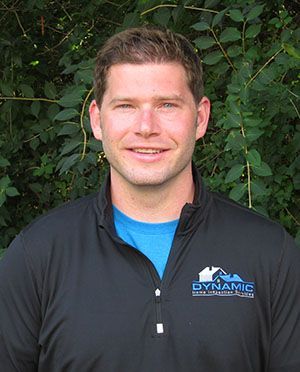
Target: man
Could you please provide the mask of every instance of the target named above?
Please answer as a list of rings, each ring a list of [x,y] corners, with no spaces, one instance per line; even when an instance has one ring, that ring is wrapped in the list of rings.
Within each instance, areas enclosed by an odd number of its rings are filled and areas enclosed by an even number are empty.
[[[0,363],[2,371],[168,371],[209,371],[295,372],[300,370],[300,256],[291,239],[280,226],[228,200],[207,191],[191,161],[195,142],[205,134],[209,116],[210,102],[203,94],[201,64],[191,45],[182,36],[153,28],[137,28],[122,32],[109,39],[98,54],[95,72],[95,98],[90,107],[90,118],[94,136],[101,141],[110,166],[110,172],[99,194],[80,199],[55,210],[31,224],[14,241],[0,265]]]

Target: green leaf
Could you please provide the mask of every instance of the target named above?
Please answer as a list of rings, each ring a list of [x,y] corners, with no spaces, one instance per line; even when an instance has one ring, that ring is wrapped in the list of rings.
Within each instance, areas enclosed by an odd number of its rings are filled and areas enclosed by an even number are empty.
[[[259,126],[262,122],[262,119],[258,119],[254,118],[245,117],[244,120],[245,125],[249,127],[255,127]]]
[[[240,115],[234,114],[233,114],[229,112],[227,115],[226,119],[224,123],[224,128],[226,129],[235,128],[239,128],[240,126]]]
[[[264,131],[256,127],[251,127],[246,130],[246,134],[247,142],[250,143],[254,141],[260,137],[260,136],[264,134]]]
[[[3,226],[7,227],[8,226],[3,216],[0,215],[0,226]],[[1,256],[4,252],[3,253],[1,249],[0,252],[0,259],[1,257]]]
[[[76,84],[82,83],[87,84],[89,85],[93,83],[93,71],[88,69],[83,70],[83,69],[77,71],[74,77]]]
[[[205,49],[209,48],[215,44],[216,44],[214,38],[207,36],[201,36],[194,40],[195,45],[200,49]]]
[[[242,164],[236,164],[231,168],[227,174],[224,182],[227,183],[229,183],[236,180],[237,179],[242,175],[244,169],[244,165]]]
[[[214,65],[218,63],[223,57],[223,56],[222,52],[218,51],[214,51],[214,52],[208,54],[204,57],[203,62],[204,63],[208,65]]]
[[[178,23],[180,24],[180,22],[182,18],[183,13],[185,13],[184,5],[183,4],[181,5],[178,4],[178,6],[172,10],[172,19],[175,25]]]
[[[33,89],[28,85],[26,84],[20,84],[20,86],[19,87],[23,95],[23,96],[28,97],[34,97],[34,93]]]
[[[78,68],[78,64],[73,64],[75,65],[68,65],[67,68],[64,69],[62,73],[68,75],[66,74],[71,74],[78,70],[79,66]]]
[[[15,187],[8,187],[6,190],[6,195],[11,197],[15,196],[20,195],[18,191]]]
[[[260,153],[256,150],[255,149],[251,149],[246,155],[246,160],[248,161],[250,165],[256,167],[260,167],[261,165],[261,157]]]
[[[94,152],[98,152],[103,151],[102,142],[92,137],[89,141],[88,144],[88,148],[90,149]]]
[[[265,86],[262,84],[256,79],[251,83],[251,85],[252,89],[256,91],[263,91],[265,90]]]
[[[204,31],[210,29],[210,25],[209,27],[208,23],[204,22],[199,22],[195,24],[190,27],[194,29],[197,31]]]
[[[255,207],[253,207],[254,210],[262,215],[266,217],[270,217],[269,216],[268,212],[263,206],[255,205]]]
[[[10,162],[5,158],[0,155],[0,167],[5,167],[10,165]]]
[[[259,176],[265,177],[266,176],[271,176],[273,174],[271,169],[268,164],[262,161],[260,165],[258,166],[254,166],[253,169],[254,173]]]
[[[212,8],[219,4],[220,2],[220,0],[205,0],[204,5],[205,8]]]
[[[276,77],[276,73],[275,73],[274,69],[270,68],[265,68],[259,75],[257,78],[260,83],[265,85],[269,85]]]
[[[63,148],[62,147],[61,155],[64,155],[72,151],[80,145],[80,142],[77,140],[72,140],[68,142],[67,142]]]
[[[71,135],[77,133],[79,129],[78,125],[75,123],[68,123],[64,125],[57,135],[59,136],[66,135]]]
[[[9,177],[10,176],[5,176],[1,178],[0,181],[0,191],[3,190],[5,190],[9,185],[11,181]]]
[[[126,13],[126,14],[123,20],[123,25],[122,23],[123,28],[137,27],[139,25],[140,21],[140,15],[136,12],[132,12],[130,13]]]
[[[262,196],[267,194],[268,192],[265,185],[264,184],[261,180],[252,180],[250,186],[251,184],[251,190],[254,196]]]
[[[239,183],[230,191],[229,196],[230,198],[236,201],[239,201],[243,196],[244,195],[247,188],[247,185],[245,184]]]
[[[45,82],[44,91],[45,94],[47,98],[51,99],[55,99],[57,94],[56,88],[53,82]]]
[[[167,25],[170,19],[171,15],[171,14],[170,10],[166,8],[162,8],[155,12],[155,13],[153,18],[155,22],[156,23],[162,26],[167,26]]]
[[[237,28],[233,27],[228,27],[221,33],[220,37],[220,41],[223,42],[232,42],[241,39],[241,33]]]
[[[300,173],[297,173],[297,174],[293,176],[293,183],[295,190],[300,190]]]
[[[42,192],[43,188],[42,184],[38,183],[32,183],[28,185],[31,190],[35,193],[39,193]]]
[[[295,59],[300,59],[300,51],[298,50],[293,46],[289,44],[283,43],[282,45],[285,51],[292,57],[297,58]]]
[[[1,81],[0,84],[1,90],[3,94],[3,95],[8,96],[13,96],[14,92],[12,85],[7,82]]]
[[[58,113],[54,118],[53,120],[63,121],[68,120],[75,117],[79,115],[79,112],[73,108],[69,108],[64,110],[63,110]]]
[[[40,111],[40,109],[41,105],[39,101],[34,101],[31,105],[31,111],[33,115],[34,115],[37,119]]]
[[[35,138],[32,139],[29,144],[31,148],[32,148],[35,152],[38,147],[40,143],[40,140],[39,139],[35,137]]]
[[[72,155],[64,159],[63,163],[61,165],[59,174],[61,175],[62,174],[70,169],[76,162],[79,158],[80,155],[78,154],[72,154]]]
[[[227,49],[227,53],[229,57],[235,57],[242,54],[242,47],[241,47],[237,45],[233,45],[231,46]]]
[[[284,30],[281,33],[280,37],[282,42],[284,43],[288,42],[291,38],[292,34],[291,30],[286,30],[288,29]]]
[[[0,207],[5,203],[6,199],[6,194],[2,192],[4,191],[0,190]]]
[[[261,30],[261,26],[263,25],[259,24],[252,24],[254,25],[250,25],[246,30],[245,35],[246,38],[253,38],[257,36],[260,32]]]
[[[64,95],[58,102],[59,105],[63,107],[72,107],[77,105],[81,103],[82,99],[82,90],[79,89],[79,90],[73,92],[69,94]]]
[[[263,11],[265,5],[258,5],[256,6],[250,10],[246,18],[247,20],[248,21],[252,20],[258,17]]]
[[[233,9],[229,11],[229,16],[233,21],[238,22],[243,22],[244,18],[242,12],[238,9]]]
[[[214,16],[212,23],[212,28],[216,26],[216,25],[220,23],[224,16],[227,10],[228,9],[224,9],[224,10],[219,12],[219,13]]]
[[[51,121],[53,121],[56,115],[60,112],[60,108],[59,105],[55,104],[50,104],[48,107],[47,111],[47,115]]]
[[[245,145],[245,140],[241,133],[240,134],[239,130],[234,129],[230,131],[230,132],[226,139],[227,145],[226,143],[225,150],[241,150]]]

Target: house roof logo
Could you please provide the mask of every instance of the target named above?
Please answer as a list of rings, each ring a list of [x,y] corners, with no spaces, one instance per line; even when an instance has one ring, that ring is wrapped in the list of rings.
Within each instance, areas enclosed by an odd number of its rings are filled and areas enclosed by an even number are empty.
[[[199,280],[194,280],[192,283],[192,296],[236,296],[250,298],[254,298],[255,294],[255,286],[254,282],[247,282],[242,279],[238,274],[234,274],[228,273],[220,267],[208,266],[199,272]]]

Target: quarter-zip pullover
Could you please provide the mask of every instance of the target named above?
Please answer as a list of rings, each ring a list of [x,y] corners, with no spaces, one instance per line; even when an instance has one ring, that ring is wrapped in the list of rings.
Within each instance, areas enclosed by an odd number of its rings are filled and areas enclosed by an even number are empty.
[[[0,371],[79,372],[124,372],[230,372],[234,371],[253,372],[300,372],[300,255],[291,238],[279,225],[227,199],[206,190],[198,173],[194,169],[195,197],[193,204],[186,204],[182,211],[164,274],[161,280],[152,264],[143,254],[120,239],[115,232],[108,176],[99,193],[67,204],[38,219],[22,231],[12,243],[0,264]]]

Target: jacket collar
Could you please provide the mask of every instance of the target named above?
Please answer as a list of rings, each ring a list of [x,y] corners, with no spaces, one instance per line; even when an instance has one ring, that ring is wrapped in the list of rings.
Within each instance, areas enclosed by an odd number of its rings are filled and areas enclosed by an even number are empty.
[[[206,215],[212,199],[204,184],[199,171],[196,167],[194,163],[192,163],[192,169],[195,186],[195,193],[193,203],[187,203],[183,208],[180,216],[179,225],[177,230],[179,234],[186,234],[197,225],[203,221]],[[115,233],[113,214],[110,190],[110,173],[108,173],[100,189],[97,200],[97,206],[100,226],[105,228],[114,233]]]

